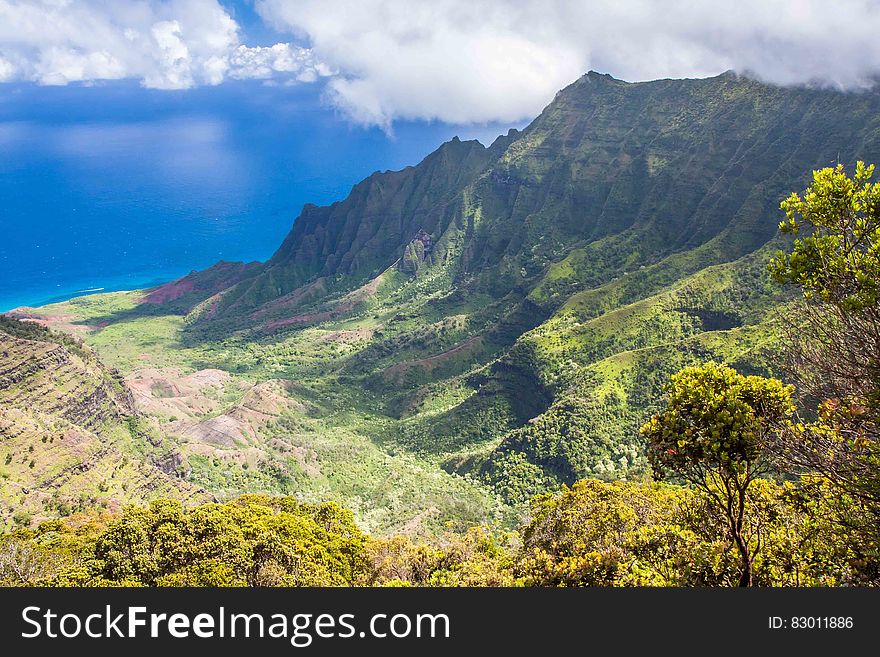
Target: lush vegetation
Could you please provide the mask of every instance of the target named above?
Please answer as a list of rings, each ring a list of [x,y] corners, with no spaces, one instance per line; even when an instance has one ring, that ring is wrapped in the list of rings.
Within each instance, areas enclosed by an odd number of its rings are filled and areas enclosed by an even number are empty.
[[[771,449],[775,435],[793,412],[792,388],[783,386],[778,380],[754,376],[744,377],[731,368],[710,362],[704,365],[686,368],[673,376],[670,383],[667,408],[648,422],[641,430],[648,440],[650,458],[655,474],[661,478],[671,472],[702,490],[715,512],[724,518],[727,532],[737,547],[741,560],[740,585],[751,586],[754,555],[746,529],[750,488],[759,477],[771,474]]]
[[[353,522],[351,513],[333,504],[303,505],[290,498],[244,497],[231,503],[202,505],[185,511],[179,502],[156,501],[147,508],[129,507],[119,518],[98,529],[92,524],[74,530],[58,522],[43,523],[34,531],[23,530],[4,539],[0,565],[6,583],[33,583],[61,586],[326,586],[352,584],[363,575],[365,537]]]
[[[880,186],[869,183],[871,169],[860,165],[853,180],[842,169],[817,171],[810,190],[785,202],[789,230],[815,229],[787,255],[779,253],[770,265],[776,279],[801,286],[806,301],[793,312],[811,327],[821,327],[829,342],[803,344],[804,332],[790,345],[806,381],[814,380],[820,367],[838,378],[823,378],[823,386],[838,386],[840,397],[822,399],[815,421],[794,420],[793,386],[711,362],[681,369],[668,382],[665,404],[642,428],[654,477],[679,484],[614,482],[586,479],[530,500],[528,519],[513,533],[500,533],[485,526],[419,543],[404,535],[373,539],[360,531],[351,513],[334,504],[305,505],[290,497],[246,496],[231,502],[184,508],[179,502],[155,501],[147,508],[131,506],[118,517],[86,515],[77,522],[50,521],[9,533],[0,540],[0,582],[8,585],[237,586],[381,585],[387,586],[824,586],[880,583],[880,553],[877,532],[879,383],[874,360],[829,350],[859,320],[870,322],[880,306],[880,296],[872,292],[878,259]],[[568,409],[569,427],[537,425],[531,438],[556,446],[577,438],[576,427],[590,417],[589,409]],[[849,322],[841,324],[837,309],[844,309]],[[821,360],[807,359],[818,350]]]
[[[741,558],[708,492],[666,485],[584,480],[558,493],[536,497],[531,503],[530,520],[516,532],[499,533],[478,526],[463,534],[448,533],[426,543],[403,535],[373,538],[364,535],[353,522],[351,513],[333,504],[304,505],[292,499],[249,496],[224,504],[209,504],[185,510],[176,502],[156,501],[147,508],[131,507],[119,517],[78,517],[65,521],[48,521],[32,529],[20,529],[0,537],[0,583],[11,586],[324,586],[734,586],[741,581]],[[779,485],[762,479],[749,488],[745,510],[747,540],[761,547],[753,553],[751,583],[766,586],[825,586],[872,583],[868,563],[848,546],[838,527],[824,519],[822,503],[792,484]]]
[[[785,221],[778,227],[778,199],[805,185],[804,171],[833,158],[880,160],[877,95],[771,87],[730,73],[713,79],[628,84],[592,73],[565,90],[525,131],[500,138],[490,147],[454,139],[415,167],[369,176],[342,202],[323,208],[307,206],[277,254],[268,263],[224,263],[150,291],[102,294],[20,312],[19,320],[0,319],[0,512],[6,531],[6,582],[30,559],[39,567],[18,582],[168,583],[491,584],[831,584],[876,582],[880,502],[877,443],[878,366],[878,190],[869,167],[819,170],[806,193],[784,201]],[[317,532],[315,514],[329,502],[351,511],[347,524]],[[107,559],[117,548],[145,566],[122,572]],[[140,557],[118,541],[150,546]],[[223,524],[223,513],[241,521],[235,529]]]

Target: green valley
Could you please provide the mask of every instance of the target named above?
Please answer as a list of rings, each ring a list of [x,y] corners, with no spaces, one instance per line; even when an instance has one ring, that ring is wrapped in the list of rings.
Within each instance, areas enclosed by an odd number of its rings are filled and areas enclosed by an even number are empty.
[[[681,369],[709,361],[728,364],[741,374],[792,380],[778,318],[798,303],[797,290],[774,283],[767,266],[776,251],[792,249],[792,238],[779,232],[780,200],[809,186],[811,171],[839,162],[880,161],[880,94],[772,86],[729,72],[715,78],[628,83],[592,71],[567,88],[522,132],[512,131],[489,146],[453,139],[414,167],[371,175],[330,207],[306,206],[274,256],[265,263],[223,263],[151,290],[98,294],[38,308],[19,308],[0,324],[0,419],[3,522],[22,527],[96,507],[116,512],[125,502],[173,499],[176,523],[197,503],[230,504],[237,514],[263,504],[308,525],[329,501],[351,510],[356,527],[378,538],[365,571],[346,575],[345,583],[390,583],[377,551],[421,550],[394,540],[434,540],[454,534],[486,569],[474,582],[560,584],[591,573],[592,583],[735,583],[735,574],[666,578],[651,568],[647,545],[661,535],[710,562],[734,559],[682,509],[708,501],[677,486],[653,484],[649,449],[640,428],[664,407],[669,378]],[[645,570],[603,575],[597,561],[576,565],[551,551],[550,524],[575,545],[580,502],[612,515],[618,506],[637,509],[625,523],[628,549]],[[775,518],[802,518],[786,484],[768,482],[750,502]],[[793,582],[779,575],[784,548],[778,546],[757,577],[765,583]],[[434,583],[467,582],[460,565],[431,570]],[[247,493],[296,498],[289,502],[230,502]],[[521,542],[505,552],[494,543],[519,525]],[[840,582],[845,574],[810,572],[810,583]],[[608,563],[628,560],[606,545]],[[157,576],[133,573],[132,580],[154,584]],[[818,533],[809,535],[810,548],[820,552]],[[313,580],[338,582],[321,571]]]

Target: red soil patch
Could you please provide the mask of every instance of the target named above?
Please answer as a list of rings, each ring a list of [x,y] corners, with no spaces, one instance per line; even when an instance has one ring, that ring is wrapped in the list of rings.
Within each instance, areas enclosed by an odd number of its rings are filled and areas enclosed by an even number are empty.
[[[396,364],[385,370],[383,377],[386,382],[394,380],[401,383],[407,372],[413,369],[420,368],[430,372],[436,366],[441,364],[446,361],[450,360],[457,355],[474,347],[479,348],[483,339],[479,336],[473,336],[453,348],[439,354],[421,359]]]
[[[155,289],[147,295],[139,300],[143,303],[158,304],[163,304],[177,299],[195,289],[195,283],[187,276],[163,285]]]
[[[336,318],[349,312],[362,302],[376,293],[381,282],[381,276],[378,276],[356,290],[343,297],[337,305],[327,310],[318,312],[301,314],[288,318],[267,323],[264,327],[268,332],[284,326],[321,322]]]
[[[156,288],[140,299],[140,302],[159,305],[174,301],[190,293],[195,292],[206,298],[218,293],[240,282],[247,272],[255,267],[258,263],[228,262],[221,262],[203,271],[195,271],[185,276],[160,286]]]

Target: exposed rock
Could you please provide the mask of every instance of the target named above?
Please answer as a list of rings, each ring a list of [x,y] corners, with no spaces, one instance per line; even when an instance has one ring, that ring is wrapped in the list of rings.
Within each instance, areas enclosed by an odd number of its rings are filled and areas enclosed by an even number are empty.
[[[186,465],[180,454],[169,452],[160,437],[137,430],[133,397],[117,371],[106,369],[89,349],[31,323],[4,317],[0,333],[0,436],[5,459],[4,476],[0,482],[0,525],[6,523],[14,512],[27,512],[38,520],[57,516],[90,499],[89,504],[112,507],[157,496],[205,501],[210,497],[177,478]],[[165,454],[150,463],[150,453],[158,447]],[[126,455],[132,443],[138,445],[136,458]]]
[[[418,273],[422,266],[430,257],[433,250],[433,237],[421,228],[406,246],[398,265],[399,269],[404,272],[413,274]]]

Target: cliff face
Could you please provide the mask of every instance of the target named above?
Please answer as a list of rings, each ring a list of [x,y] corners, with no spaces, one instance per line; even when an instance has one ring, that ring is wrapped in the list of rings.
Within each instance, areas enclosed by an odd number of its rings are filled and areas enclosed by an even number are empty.
[[[429,234],[440,234],[461,211],[460,191],[472,182],[498,154],[498,148],[488,150],[476,141],[463,142],[457,139],[447,143],[416,166],[395,172],[376,173],[355,186],[345,200],[326,207],[306,205],[294,224],[292,231],[258,276],[239,284],[224,294],[219,304],[223,316],[248,311],[264,303],[285,295],[314,280],[342,277],[362,282],[381,273],[402,256],[404,247],[420,230]]]
[[[0,522],[8,523],[16,513],[19,523],[70,513],[81,508],[114,507],[128,500],[141,500],[163,494],[179,498],[200,497],[197,491],[178,479],[173,469],[164,466],[174,461],[172,449],[157,438],[139,431],[131,394],[118,373],[105,369],[91,351],[68,337],[53,334],[35,324],[3,317],[0,325],[0,470],[4,474],[0,488]]]
[[[394,426],[378,437],[418,453],[426,453],[449,470],[474,473],[511,500],[585,476],[627,477],[645,467],[637,430],[663,395],[662,385],[677,368],[707,359],[731,362],[750,372],[778,375],[771,311],[783,298],[766,277],[767,243],[776,239],[780,200],[807,185],[811,170],[836,163],[880,162],[880,94],[771,86],[730,73],[704,80],[663,80],[632,84],[591,72],[563,90],[525,130],[501,137],[489,147],[453,139],[415,166],[396,172],[376,173],[354,187],[347,199],[326,207],[306,206],[278,251],[263,265],[195,273],[151,296],[150,313],[187,313],[180,341],[229,358],[239,371],[267,371],[297,380],[309,376],[324,398],[358,412]]]
[[[244,317],[261,305],[319,281],[309,300],[356,287],[402,260],[401,271],[422,271],[426,255],[413,240],[425,233],[433,244],[428,264],[453,270],[458,286],[499,296],[536,287],[547,268],[577,248],[588,248],[590,266],[568,278],[566,293],[612,279],[628,267],[648,265],[676,252],[694,249],[715,239],[720,241],[716,261],[730,260],[756,248],[774,234],[779,197],[802,184],[806,172],[830,162],[880,158],[880,96],[874,93],[844,94],[831,91],[773,87],[730,73],[704,80],[665,80],[633,84],[591,72],[564,90],[521,134],[513,131],[487,148],[475,141],[446,143],[416,166],[396,172],[376,173],[354,187],[346,200],[324,207],[306,205],[283,244],[259,272],[229,287],[212,301],[208,319]]]
[[[134,414],[131,397],[118,375],[104,369],[90,352],[75,345],[65,345],[51,341],[51,334],[38,334],[39,328],[28,329],[32,338],[18,337],[7,332],[0,332],[0,402],[4,411],[15,408],[52,415],[91,430],[107,422],[120,422]],[[10,331],[12,321],[8,319],[5,328]]]

